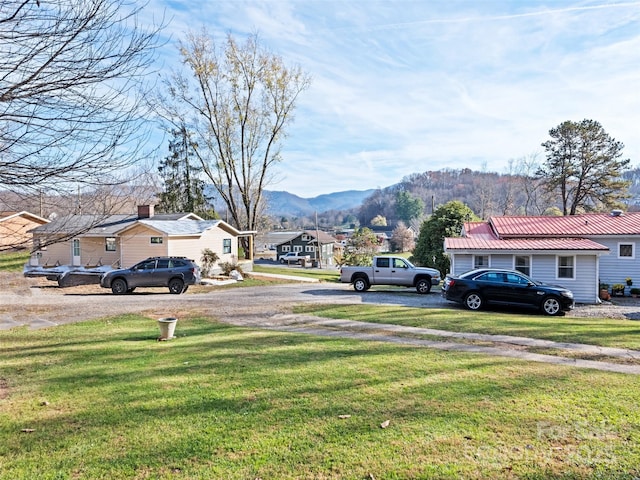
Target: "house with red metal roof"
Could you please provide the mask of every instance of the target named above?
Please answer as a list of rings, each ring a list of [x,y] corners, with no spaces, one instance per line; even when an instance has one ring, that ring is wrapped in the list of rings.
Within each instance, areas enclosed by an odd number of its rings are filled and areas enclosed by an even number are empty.
[[[599,283],[616,284],[625,284],[627,278],[635,279],[640,287],[640,259],[635,247],[640,243],[640,212],[629,213],[615,210],[610,213],[594,213],[560,217],[538,216],[514,216],[492,217],[486,222],[466,222],[460,237],[445,238],[444,250],[451,260],[451,274],[458,274],[479,267],[505,268],[518,270],[538,280],[563,286],[573,291],[577,303],[598,303]]]

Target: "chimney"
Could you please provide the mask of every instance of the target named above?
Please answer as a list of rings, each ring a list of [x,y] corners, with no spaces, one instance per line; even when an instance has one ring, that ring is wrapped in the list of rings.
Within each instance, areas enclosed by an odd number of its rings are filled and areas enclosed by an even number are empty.
[[[138,208],[138,217],[139,219],[150,218],[154,216],[154,205],[139,205]]]

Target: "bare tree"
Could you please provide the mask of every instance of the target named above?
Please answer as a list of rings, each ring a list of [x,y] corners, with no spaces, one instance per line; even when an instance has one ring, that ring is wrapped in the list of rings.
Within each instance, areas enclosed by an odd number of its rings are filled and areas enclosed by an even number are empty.
[[[45,191],[48,196],[75,193],[80,187],[89,190],[99,186],[120,184],[129,177],[121,173],[140,159],[148,134],[143,121],[144,113],[140,99],[144,97],[144,80],[155,58],[157,30],[144,30],[136,23],[142,7],[126,0],[3,0],[0,4],[0,190],[11,191],[24,196]]]
[[[272,179],[272,167],[281,160],[280,151],[286,128],[293,118],[294,109],[299,96],[310,84],[310,78],[298,67],[287,67],[279,56],[270,53],[260,46],[257,35],[251,35],[242,46],[229,34],[221,47],[205,32],[189,35],[186,43],[181,45],[180,51],[184,62],[190,70],[189,76],[177,71],[167,82],[169,97],[173,106],[160,114],[170,121],[183,120],[198,133],[197,152],[206,173],[224,202],[235,226],[241,229],[254,230],[259,222],[264,204],[263,191]]]

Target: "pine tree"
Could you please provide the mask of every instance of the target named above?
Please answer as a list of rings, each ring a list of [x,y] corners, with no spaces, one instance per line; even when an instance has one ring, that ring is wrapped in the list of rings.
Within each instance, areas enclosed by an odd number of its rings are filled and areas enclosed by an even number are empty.
[[[548,132],[553,139],[542,144],[547,153],[547,160],[536,174],[544,181],[546,190],[550,192],[558,192],[561,198],[563,215],[573,215],[584,211],[618,207],[621,199],[628,197],[627,190],[629,183],[621,177],[631,161],[621,158],[624,145],[608,135],[597,121],[586,119],[580,122],[566,121]]]
[[[158,210],[165,213],[192,212],[204,218],[216,218],[215,212],[210,203],[210,198],[205,195],[205,183],[200,177],[202,167],[193,150],[198,146],[193,143],[190,133],[183,124],[179,128],[171,131],[173,139],[169,141],[169,154],[159,166],[159,172],[162,178],[165,190],[159,194],[160,202],[158,206]]]

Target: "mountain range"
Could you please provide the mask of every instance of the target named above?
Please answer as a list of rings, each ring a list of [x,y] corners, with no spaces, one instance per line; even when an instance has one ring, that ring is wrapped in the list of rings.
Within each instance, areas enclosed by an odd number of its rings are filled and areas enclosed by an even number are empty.
[[[310,198],[303,198],[285,191],[264,191],[264,195],[268,205],[267,212],[269,215],[298,216],[307,216],[332,210],[347,210],[359,207],[367,197],[371,195],[375,190],[373,189],[359,191],[353,190],[325,194]]]

